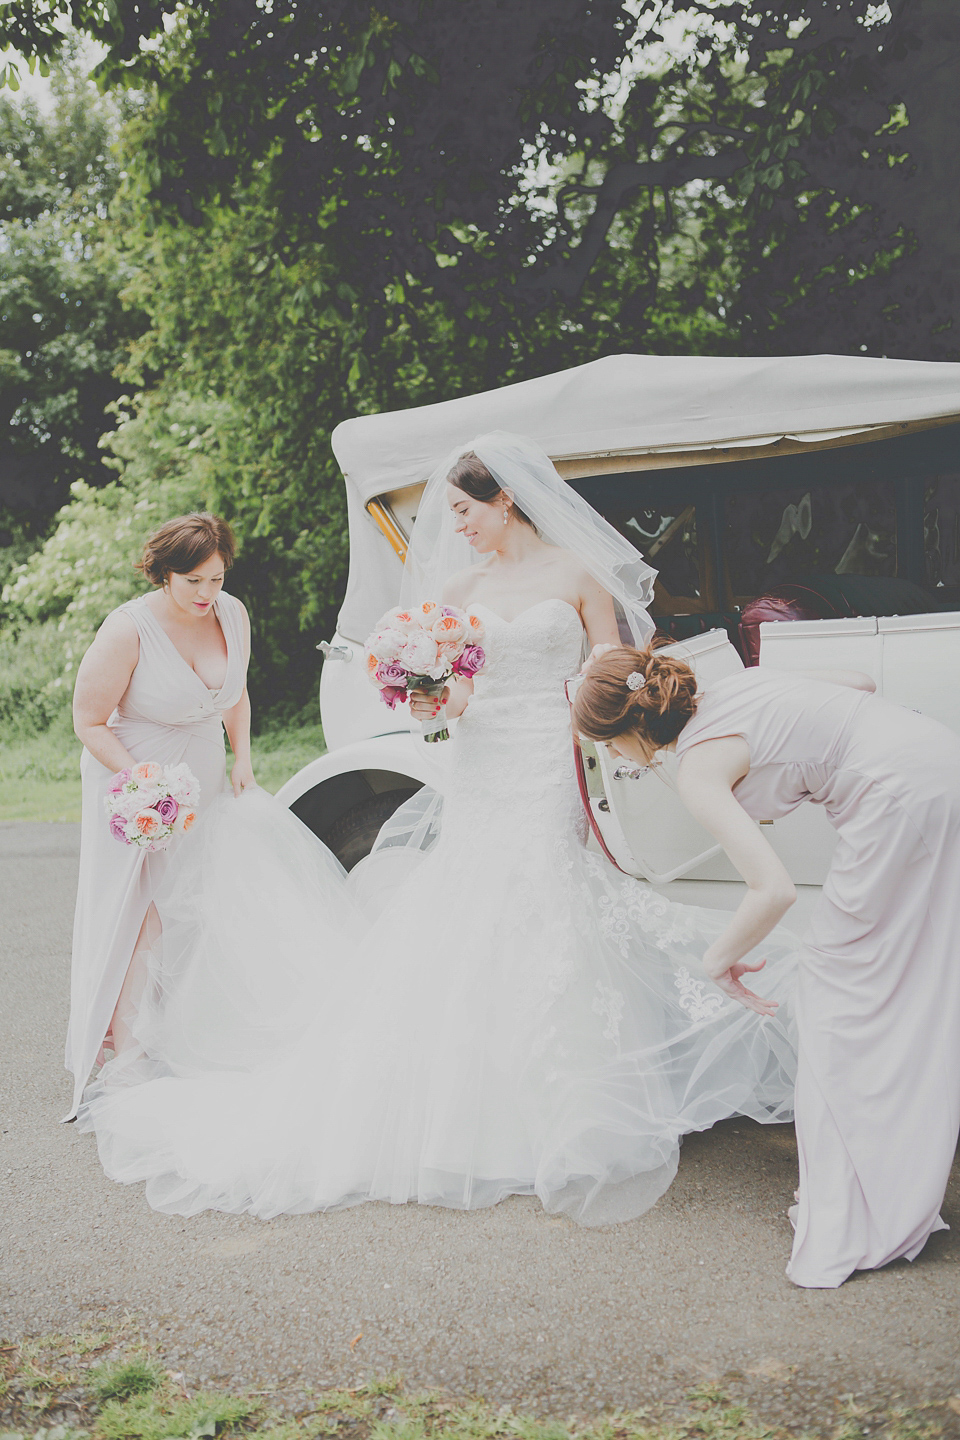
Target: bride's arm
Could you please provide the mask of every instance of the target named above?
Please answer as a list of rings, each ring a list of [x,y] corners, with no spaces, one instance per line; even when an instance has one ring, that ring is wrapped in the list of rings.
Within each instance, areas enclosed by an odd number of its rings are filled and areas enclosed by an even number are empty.
[[[727,737],[696,744],[683,756],[677,775],[678,794],[689,812],[718,840],[747,885],[746,894],[727,928],[705,952],[702,963],[714,982],[731,997],[760,1014],[772,1014],[776,1006],[747,990],[740,976],[761,969],[765,961],[746,966],[742,958],[763,941],[794,902],[797,892],[783,863],[732,794],[733,787],[749,770],[749,750],[740,737]]]
[[[612,597],[588,572],[582,572],[579,578],[580,603],[579,610],[590,650],[590,659],[594,658],[594,652],[603,646],[602,651],[622,644],[619,634]]]

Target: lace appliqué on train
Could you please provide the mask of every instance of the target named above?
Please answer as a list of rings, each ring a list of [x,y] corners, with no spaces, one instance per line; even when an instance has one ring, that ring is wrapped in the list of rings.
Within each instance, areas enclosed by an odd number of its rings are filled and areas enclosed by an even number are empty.
[[[687,967],[681,966],[676,971],[674,984],[679,993],[679,1006],[695,1021],[711,1020],[722,1011],[726,1003],[723,997],[715,991],[706,994],[706,982],[695,979]]]
[[[603,1038],[618,1045],[620,1036],[620,1022],[624,1013],[625,999],[623,993],[598,981],[596,986],[597,994],[593,1001],[592,1010],[608,1022],[603,1032]]]

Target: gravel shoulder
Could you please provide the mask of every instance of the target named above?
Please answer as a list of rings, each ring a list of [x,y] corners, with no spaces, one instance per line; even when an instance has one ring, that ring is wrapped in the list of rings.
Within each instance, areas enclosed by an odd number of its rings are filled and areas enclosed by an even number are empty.
[[[856,1277],[836,1292],[798,1291],[783,1276],[791,1235],[785,1212],[797,1179],[793,1129],[732,1120],[685,1141],[677,1182],[651,1212],[627,1225],[589,1231],[544,1215],[536,1201],[515,1198],[482,1213],[375,1204],[332,1214],[259,1220],[215,1214],[180,1221],[150,1212],[139,1188],[118,1187],[102,1176],[93,1139],[57,1123],[69,1103],[62,1051],[67,1016],[70,934],[77,873],[78,825],[0,824],[0,1335],[13,1338],[133,1316],[173,1367],[218,1386],[286,1389],[352,1384],[398,1371],[410,1386],[433,1387],[560,1416],[680,1400],[693,1383],[718,1378],[769,1420],[826,1429],[836,1421],[840,1397],[853,1394],[866,1405],[943,1402],[960,1389],[960,1166],[955,1166],[944,1212],[952,1231],[933,1237],[919,1260]]]

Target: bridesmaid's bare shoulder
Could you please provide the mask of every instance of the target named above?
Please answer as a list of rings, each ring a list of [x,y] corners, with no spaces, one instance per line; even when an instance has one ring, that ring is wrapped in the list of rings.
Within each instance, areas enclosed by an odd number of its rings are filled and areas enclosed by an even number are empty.
[[[91,650],[95,649],[105,658],[110,658],[118,662],[130,661],[132,669],[139,658],[140,640],[136,624],[124,607],[119,607],[107,615],[100,627],[91,646]]]

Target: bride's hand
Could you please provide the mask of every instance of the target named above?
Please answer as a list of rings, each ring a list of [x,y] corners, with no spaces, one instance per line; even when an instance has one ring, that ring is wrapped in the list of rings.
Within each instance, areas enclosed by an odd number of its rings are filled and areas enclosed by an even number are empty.
[[[705,957],[704,966],[711,981],[728,996],[755,1013],[766,1016],[772,1016],[778,1007],[778,1002],[766,999],[749,990],[742,982],[741,976],[746,973],[754,973],[763,969],[767,961],[763,960],[751,965],[740,961],[717,973],[713,973]]]
[[[595,660],[600,658],[604,654],[618,647],[610,643],[601,643],[594,646],[584,663],[581,669],[581,674],[585,674]]]
[[[446,685],[440,697],[436,697],[416,689],[410,696],[410,710],[412,715],[420,721],[432,719],[437,715],[441,707],[446,705],[450,697],[450,687]]]

